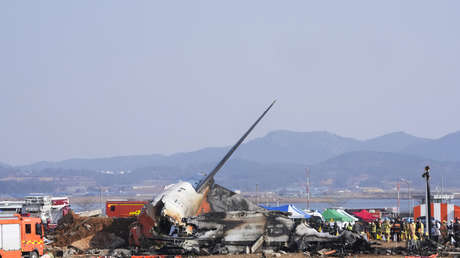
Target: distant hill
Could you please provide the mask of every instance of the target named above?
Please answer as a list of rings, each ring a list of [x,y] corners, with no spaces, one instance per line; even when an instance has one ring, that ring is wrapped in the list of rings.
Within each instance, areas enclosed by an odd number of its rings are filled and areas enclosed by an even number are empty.
[[[411,145],[429,142],[430,140],[416,137],[402,132],[393,133],[364,141],[340,136],[327,132],[296,132],[282,130],[272,132],[263,137],[257,138],[244,144],[238,149],[233,158],[264,163],[291,163],[308,165],[317,163],[347,152],[364,150],[373,151],[398,152]],[[221,147],[206,148],[191,152],[178,153],[168,156],[158,154],[125,156],[94,159],[73,159],[56,162],[40,162],[25,166],[23,168],[38,170],[46,168],[83,169],[104,170],[132,170],[138,168],[161,165],[185,167],[192,164],[211,162],[217,163],[223,157],[230,147]]]
[[[291,164],[263,164],[256,162],[237,159],[233,159],[229,161],[215,177],[216,182],[232,189],[242,189],[248,191],[255,191],[257,183],[260,190],[273,190],[287,187],[300,181],[303,185],[305,174],[305,167],[301,165]],[[203,177],[204,173],[208,172],[215,167],[216,163],[202,163],[185,167],[180,169],[171,167],[148,167],[136,170],[129,176],[140,180],[157,179],[176,181],[181,180],[192,182],[197,181]]]
[[[322,162],[308,166],[292,163],[263,163],[238,159],[231,159],[216,176],[216,182],[232,189],[241,189],[247,191],[255,191],[257,183],[260,190],[280,190],[295,187],[303,190],[305,186],[305,171],[306,167],[310,168],[312,187],[348,188],[362,186],[370,186],[382,188],[394,188],[401,177],[412,181],[412,187],[420,187],[424,184],[421,176],[424,166],[428,164],[432,167],[433,176],[432,183],[433,187],[440,184],[441,176],[448,178],[448,186],[460,185],[460,179],[457,175],[460,171],[460,163],[435,161],[405,154],[368,151],[357,151],[343,154]],[[159,180],[173,183],[179,180],[190,181],[196,181],[203,177],[203,174],[208,172],[217,164],[213,162],[192,164],[183,167],[175,166],[153,166],[136,169],[128,174],[122,174],[109,175],[96,172],[54,169],[46,169],[39,172],[40,176],[82,176],[91,177],[99,185],[107,186],[114,185],[140,184],[147,180]]]
[[[416,137],[403,132],[395,132],[367,140],[359,140],[340,136],[327,132],[296,132],[280,130],[244,143],[216,176],[216,182],[231,188],[254,191],[257,183],[260,190],[277,190],[291,188],[304,189],[305,168],[311,168],[312,186],[339,188],[370,186],[392,188],[401,177],[411,180],[414,186],[422,187],[421,175],[423,167],[428,164],[432,167],[434,186],[444,175],[449,185],[460,185],[458,177],[460,170],[460,132],[450,134],[439,139],[433,140]],[[102,186],[140,184],[150,180],[161,182],[175,182],[179,180],[195,181],[211,170],[225,154],[230,146],[206,148],[197,151],[178,153],[168,156],[159,154],[127,156],[93,159],[72,159],[56,162],[41,162],[21,167],[0,166],[0,177],[19,175],[46,176],[58,178],[78,176]]]
[[[386,152],[401,152],[410,145],[427,143],[433,140],[418,137],[410,135],[404,132],[394,132],[378,137],[364,141],[360,149],[361,150],[375,151]]]
[[[360,149],[362,143],[355,139],[343,137],[327,132],[303,132],[281,131],[276,131],[268,134],[264,137],[255,139],[243,145],[234,156],[242,159],[260,162],[310,164],[316,163],[346,152]]]
[[[23,174],[20,169],[10,166],[4,163],[0,164],[0,177],[14,176]]]
[[[448,181],[450,186],[457,186],[460,182],[458,175],[460,171],[460,163],[456,162],[449,162],[437,161],[405,154],[383,152],[363,151],[347,153],[312,166],[312,175],[324,183],[329,183],[338,186],[378,186],[387,185],[397,181],[401,178],[404,178],[412,181],[414,186],[422,186],[423,184],[421,177],[424,167],[429,164],[432,168],[433,175],[432,182],[434,185],[439,184],[442,176],[449,179]]]
[[[51,162],[45,161],[39,162],[24,166],[21,167],[23,168],[36,170],[40,170],[48,168],[75,169],[103,170],[127,170],[136,168],[141,167],[149,166],[153,164],[161,163],[161,161],[165,159],[166,156],[157,154],[152,155],[144,155],[122,156],[106,158],[84,159],[70,159],[57,162]]]
[[[438,139],[425,142],[421,142],[412,144],[404,148],[403,152],[428,158],[437,160],[448,161],[460,161],[460,131],[458,131],[447,135]]]

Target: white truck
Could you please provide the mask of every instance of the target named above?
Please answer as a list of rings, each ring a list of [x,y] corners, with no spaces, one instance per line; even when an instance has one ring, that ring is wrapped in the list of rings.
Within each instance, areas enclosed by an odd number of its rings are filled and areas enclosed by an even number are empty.
[[[0,201],[0,214],[21,214],[22,212],[23,206],[25,202],[23,201]]]
[[[23,213],[28,213],[32,215],[33,216],[41,218],[42,222],[46,224],[48,222],[51,220],[51,212],[52,206],[51,197],[49,196],[26,196],[25,198],[25,202],[23,208]]]

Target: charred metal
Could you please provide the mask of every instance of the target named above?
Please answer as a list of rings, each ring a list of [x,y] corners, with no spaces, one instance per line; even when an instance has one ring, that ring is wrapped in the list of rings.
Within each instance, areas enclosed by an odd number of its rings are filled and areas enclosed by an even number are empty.
[[[136,222],[131,226],[129,241],[131,245],[143,249],[169,253],[198,254],[254,253],[265,250],[278,251],[304,251],[315,252],[324,248],[333,248],[345,253],[346,249],[353,251],[370,249],[370,244],[361,236],[351,232],[344,232],[337,236],[326,233],[320,233],[311,227],[304,221],[295,221],[289,218],[287,213],[266,210],[231,191],[214,183],[214,176],[275,103],[273,102],[262,114],[227,153],[211,172],[195,185],[188,182],[182,182],[169,186],[149,204],[145,205]]]
[[[304,251],[315,252],[325,248],[339,249],[343,252],[353,252],[370,250],[370,243],[360,235],[345,230],[341,235],[335,236],[328,233],[320,233],[311,227],[304,221],[295,221],[289,218],[288,213],[275,211],[268,211],[254,204],[237,194],[219,185],[213,185],[208,194],[206,200],[211,207],[211,211],[200,215],[182,218],[181,223],[173,224],[174,220],[166,219],[159,210],[164,209],[162,202],[158,202],[157,206],[147,205],[141,214],[155,214],[155,221],[147,231],[151,233],[151,237],[142,239],[143,249],[150,249],[153,245],[158,250],[164,250],[169,253],[196,254],[204,255],[209,254],[248,253],[260,252],[264,250],[279,251]],[[141,228],[147,224],[136,224]]]

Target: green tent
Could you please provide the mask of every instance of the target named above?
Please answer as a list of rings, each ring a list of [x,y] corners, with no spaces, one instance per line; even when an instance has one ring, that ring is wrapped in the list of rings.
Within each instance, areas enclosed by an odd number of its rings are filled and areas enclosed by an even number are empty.
[[[322,214],[323,217],[325,221],[331,221],[331,219],[335,222],[353,222],[353,219],[347,216],[340,213],[334,209],[326,209]]]
[[[336,211],[343,215],[348,217],[349,218],[354,222],[358,221],[358,219],[353,216],[345,211],[341,209],[337,209]]]

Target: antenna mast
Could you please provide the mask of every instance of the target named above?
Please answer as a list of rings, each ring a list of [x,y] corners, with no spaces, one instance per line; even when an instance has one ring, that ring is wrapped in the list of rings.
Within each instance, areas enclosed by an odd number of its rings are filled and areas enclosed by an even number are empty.
[[[307,197],[306,202],[306,209],[309,210],[310,208],[310,169],[308,168],[306,168],[306,193]]]

